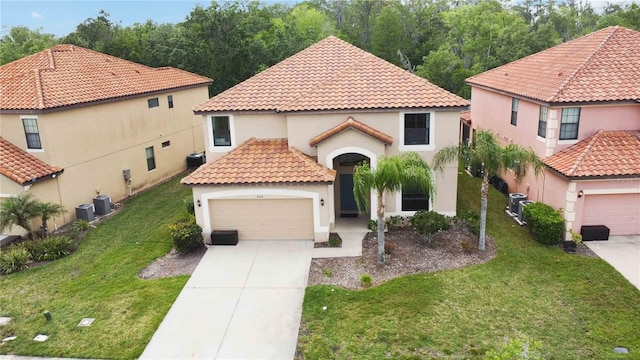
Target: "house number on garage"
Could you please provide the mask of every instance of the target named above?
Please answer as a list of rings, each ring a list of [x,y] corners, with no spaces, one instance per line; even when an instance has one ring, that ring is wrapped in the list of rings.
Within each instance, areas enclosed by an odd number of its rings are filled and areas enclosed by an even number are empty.
[[[261,195],[258,195],[256,197],[259,199],[261,199],[265,196]]]

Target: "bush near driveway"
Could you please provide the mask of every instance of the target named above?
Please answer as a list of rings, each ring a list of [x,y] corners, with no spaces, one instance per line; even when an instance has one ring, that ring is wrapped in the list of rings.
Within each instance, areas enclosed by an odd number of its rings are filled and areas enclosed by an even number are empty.
[[[540,202],[532,203],[523,208],[523,213],[527,223],[527,227],[529,228],[534,239],[542,244],[551,245],[557,244],[562,241],[564,230],[564,221],[561,212],[555,210],[550,206]]]
[[[515,224],[503,212],[507,200],[491,187],[489,198],[487,231],[498,246],[498,257],[484,264],[455,270],[405,276],[363,291],[357,291],[326,285],[307,287],[303,308],[303,323],[298,343],[299,359],[430,359],[435,358],[458,359],[483,359],[489,351],[501,351],[507,339],[526,337],[540,342],[542,352],[549,359],[636,359],[640,353],[640,292],[609,265],[600,259],[566,254],[560,249],[541,245],[533,240],[527,230]],[[479,210],[479,180],[463,174],[459,176],[458,193],[458,212]],[[632,357],[613,354],[613,348],[619,346],[630,349]]]

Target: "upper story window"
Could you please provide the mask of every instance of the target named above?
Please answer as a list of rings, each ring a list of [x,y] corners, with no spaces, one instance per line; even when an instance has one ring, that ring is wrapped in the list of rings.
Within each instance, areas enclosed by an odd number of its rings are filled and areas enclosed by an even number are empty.
[[[545,138],[546,136],[547,118],[548,112],[548,108],[545,106],[540,106],[539,115],[538,132],[538,136]]]
[[[424,193],[417,190],[408,189],[406,190],[402,190],[402,194],[401,211],[409,211],[428,210],[428,206],[429,200],[428,195]]]
[[[37,118],[22,118],[23,125],[25,133],[27,145],[27,149],[42,149],[42,146],[37,123]]]
[[[156,96],[156,98],[152,98],[147,100],[148,102],[148,108],[152,108],[160,106],[159,105],[159,100]]]
[[[512,98],[511,117],[511,122],[510,120],[511,125],[517,125],[517,117],[519,101],[517,98]]]
[[[574,108],[563,108],[562,111],[559,140],[573,140],[578,139],[578,131],[579,127],[580,113],[581,109],[578,107]]]
[[[231,137],[231,125],[229,116],[215,116],[211,118],[213,138],[213,143],[214,147],[221,146],[232,146]]]
[[[145,149],[146,154],[146,158],[148,171],[150,171],[156,168],[154,152],[154,150],[153,146],[152,146]]]
[[[168,105],[169,108],[173,108],[174,106],[173,100],[173,96],[172,95],[168,95],[167,97]]]

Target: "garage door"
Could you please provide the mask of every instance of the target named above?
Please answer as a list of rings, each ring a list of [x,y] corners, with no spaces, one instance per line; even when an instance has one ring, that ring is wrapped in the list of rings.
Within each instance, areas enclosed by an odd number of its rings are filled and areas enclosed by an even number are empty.
[[[214,199],[209,201],[212,230],[228,230],[233,229],[238,230],[239,240],[299,240],[314,239],[312,199]]]
[[[586,195],[584,205],[582,225],[606,225],[610,230],[610,235],[631,235],[640,234],[640,194],[617,194],[613,195]]]

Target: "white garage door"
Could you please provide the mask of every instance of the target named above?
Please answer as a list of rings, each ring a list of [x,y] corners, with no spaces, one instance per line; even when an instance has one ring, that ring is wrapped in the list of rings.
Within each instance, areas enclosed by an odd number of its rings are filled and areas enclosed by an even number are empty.
[[[586,195],[585,200],[583,214],[582,225],[606,225],[610,230],[610,235],[631,235],[640,234],[640,194],[616,194],[614,195]]]
[[[312,199],[215,199],[209,201],[211,226],[212,230],[238,230],[238,236],[240,240],[301,240],[314,239]]]

